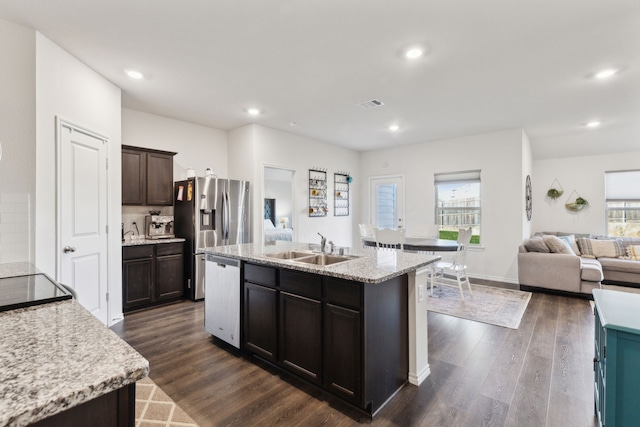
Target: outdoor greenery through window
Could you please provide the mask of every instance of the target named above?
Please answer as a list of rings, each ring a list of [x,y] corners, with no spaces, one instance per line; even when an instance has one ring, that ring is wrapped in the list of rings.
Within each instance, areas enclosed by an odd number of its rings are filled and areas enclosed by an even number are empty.
[[[605,184],[606,200],[605,204],[607,223],[607,235],[619,237],[640,237],[640,170],[633,170],[631,171],[625,171],[605,172]]]
[[[436,210],[435,217],[439,232],[439,239],[457,240],[459,228],[472,228],[471,244],[480,244],[481,194],[480,171],[467,171],[462,172],[439,174],[435,175]]]

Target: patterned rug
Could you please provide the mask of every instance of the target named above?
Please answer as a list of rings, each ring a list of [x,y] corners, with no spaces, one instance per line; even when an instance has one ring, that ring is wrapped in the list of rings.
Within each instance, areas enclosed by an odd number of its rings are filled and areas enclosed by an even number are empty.
[[[136,383],[136,404],[135,427],[199,427],[181,408],[148,377],[146,377]]]
[[[509,328],[517,329],[531,297],[530,292],[471,284],[474,297],[470,296],[467,287],[463,287],[465,301],[461,300],[460,293],[457,287],[434,285],[433,296],[428,292],[427,310],[448,315]]]

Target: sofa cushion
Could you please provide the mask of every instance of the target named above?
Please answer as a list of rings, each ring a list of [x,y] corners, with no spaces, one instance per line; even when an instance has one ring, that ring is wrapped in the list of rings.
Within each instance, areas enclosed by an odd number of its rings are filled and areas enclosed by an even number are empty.
[[[603,257],[614,258],[625,256],[624,248],[620,240],[612,239],[604,240],[583,238],[581,237],[576,239],[582,256],[588,258],[599,258]]]
[[[600,262],[594,259],[581,258],[581,279],[585,281],[597,282],[601,282],[604,278],[602,268]]]
[[[602,266],[602,269],[608,271],[616,271],[620,272],[636,274],[640,275],[640,262],[632,260],[616,258],[610,258],[604,257],[598,259],[598,260]]]
[[[549,253],[550,251],[549,247],[545,243],[541,238],[534,237],[525,241],[524,245],[528,252],[536,252]]]
[[[572,235],[558,235],[558,238],[566,242],[571,248],[576,255],[581,255],[581,253],[577,244],[575,235],[571,234]]]
[[[626,249],[627,257],[632,260],[640,260],[640,245],[630,245],[626,247]]]
[[[550,252],[555,253],[575,255],[573,251],[567,243],[556,236],[552,235],[546,235],[542,237],[543,242],[547,245],[550,250]]]

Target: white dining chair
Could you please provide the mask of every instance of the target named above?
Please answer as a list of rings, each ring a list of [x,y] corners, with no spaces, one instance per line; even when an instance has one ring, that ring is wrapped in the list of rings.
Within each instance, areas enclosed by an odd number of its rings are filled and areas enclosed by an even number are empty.
[[[453,256],[451,260],[447,261],[440,261],[434,264],[432,268],[430,284],[431,288],[430,292],[433,296],[433,288],[434,284],[449,286],[457,286],[460,292],[461,299],[465,301],[462,285],[466,284],[470,295],[473,297],[469,279],[467,275],[466,256],[467,249],[471,239],[472,233],[472,228],[466,229],[459,229],[457,241],[458,245],[458,249]],[[450,277],[455,276],[455,281]]]
[[[405,249],[404,248],[405,236],[405,230],[401,228],[399,229],[379,229],[375,229],[376,248],[397,248],[401,250]]]
[[[375,241],[375,229],[373,225],[374,224],[365,223],[361,223],[363,224],[359,224],[359,227],[361,242],[363,249],[366,245],[365,240],[371,241]]]

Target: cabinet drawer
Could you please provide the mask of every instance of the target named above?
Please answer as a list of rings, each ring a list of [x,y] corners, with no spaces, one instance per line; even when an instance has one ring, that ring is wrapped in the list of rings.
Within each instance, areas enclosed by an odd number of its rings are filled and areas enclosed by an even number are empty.
[[[156,255],[159,256],[179,254],[183,253],[183,242],[178,242],[176,243],[162,243],[157,245],[156,251]]]
[[[154,249],[153,245],[141,245],[139,246],[127,246],[123,247],[123,260],[143,258],[149,258],[153,257]]]
[[[260,266],[252,264],[244,264],[244,280],[250,282],[254,283],[261,284],[272,287],[276,287],[277,283],[277,270],[270,267]]]
[[[289,270],[281,270],[280,285],[281,291],[286,291],[293,294],[315,299],[320,300],[322,296],[322,280],[321,276],[307,274],[305,273]]]
[[[345,280],[332,278],[328,278],[325,285],[325,297],[327,303],[333,304],[356,309],[361,309],[361,285],[356,282]]]

